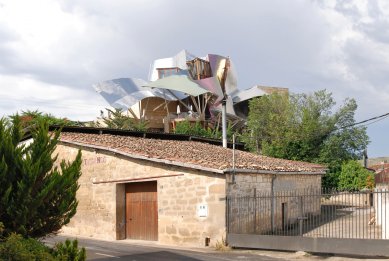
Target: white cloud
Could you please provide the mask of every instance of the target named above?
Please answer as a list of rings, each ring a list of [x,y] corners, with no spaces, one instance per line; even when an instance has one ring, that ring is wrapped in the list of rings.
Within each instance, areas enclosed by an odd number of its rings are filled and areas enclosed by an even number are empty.
[[[102,106],[107,106],[103,99],[96,93],[91,90],[87,89],[76,90],[65,86],[51,84],[40,82],[28,76],[21,77],[17,76],[0,76],[0,107],[1,115],[11,115],[21,111],[36,110],[47,112],[59,117],[67,117],[76,120],[91,120],[91,116],[97,117],[99,110]]]
[[[384,0],[368,0],[346,1],[339,0],[317,1],[302,0],[294,1],[250,1],[242,2],[230,0],[208,1],[202,0],[189,2],[177,0],[155,1],[138,0],[134,1],[119,0],[115,1],[93,0],[78,1],[68,0],[40,0],[34,1],[12,0],[0,0],[0,108],[3,115],[10,114],[22,109],[40,109],[62,116],[93,119],[106,104],[92,89],[92,84],[102,80],[123,77],[147,78],[150,63],[153,59],[171,56],[184,48],[196,54],[216,53],[230,56],[237,68],[239,87],[244,88],[259,84],[287,87],[293,92],[307,92],[325,88],[333,92],[337,102],[349,97],[355,97],[359,105],[358,120],[389,112],[389,3]],[[378,131],[373,133],[373,148],[378,136]],[[380,153],[385,150],[382,144]]]

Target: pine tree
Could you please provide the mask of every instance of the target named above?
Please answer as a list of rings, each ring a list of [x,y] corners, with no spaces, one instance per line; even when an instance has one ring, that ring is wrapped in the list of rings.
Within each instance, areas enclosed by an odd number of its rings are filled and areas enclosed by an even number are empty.
[[[6,234],[15,232],[25,237],[33,237],[38,238],[57,232],[62,226],[67,224],[76,212],[77,204],[76,193],[79,187],[78,180],[81,174],[81,154],[80,150],[73,162],[63,161],[56,165],[57,155],[53,155],[59,139],[60,131],[49,133],[49,127],[47,122],[41,121],[37,127],[31,130],[32,142],[24,145],[21,141],[24,135],[22,129],[20,117],[14,116],[11,122],[4,118],[0,120],[0,220],[4,225]]]

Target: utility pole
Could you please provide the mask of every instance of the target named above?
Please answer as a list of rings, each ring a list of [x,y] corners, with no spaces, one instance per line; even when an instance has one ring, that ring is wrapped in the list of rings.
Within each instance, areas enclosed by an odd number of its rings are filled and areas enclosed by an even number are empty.
[[[223,99],[222,104],[222,135],[223,147],[226,148],[227,148],[227,128],[226,111],[226,99]]]
[[[368,166],[368,160],[367,149],[365,148],[363,152],[363,163],[365,168],[369,167]]]

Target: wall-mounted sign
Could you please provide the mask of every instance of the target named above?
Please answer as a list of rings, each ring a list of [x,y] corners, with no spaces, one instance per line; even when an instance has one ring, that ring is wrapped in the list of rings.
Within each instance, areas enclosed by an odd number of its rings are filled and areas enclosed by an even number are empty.
[[[199,217],[207,217],[208,215],[208,205],[206,204],[199,204],[197,208],[197,212]]]
[[[92,165],[97,164],[106,163],[106,157],[101,157],[99,156],[97,157],[85,159],[83,159],[83,164],[86,165]]]

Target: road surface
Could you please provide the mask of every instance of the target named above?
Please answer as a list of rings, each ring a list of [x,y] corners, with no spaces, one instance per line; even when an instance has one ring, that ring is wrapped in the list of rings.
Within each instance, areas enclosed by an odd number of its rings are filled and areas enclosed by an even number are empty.
[[[226,252],[212,250],[212,248],[197,249],[192,251],[187,249],[183,250],[166,246],[156,245],[157,246],[148,245],[134,244],[129,241],[104,241],[82,238],[84,239],[78,239],[79,245],[85,247],[87,252],[87,260],[106,261],[144,261],[148,260],[153,261],[168,261],[181,260],[196,261],[200,260],[231,261],[239,260],[246,261],[283,261],[289,259],[280,258],[276,258],[249,253],[245,253],[241,251],[224,251]],[[59,236],[55,236],[44,240],[48,245],[52,246],[59,241],[65,241],[67,237]]]

